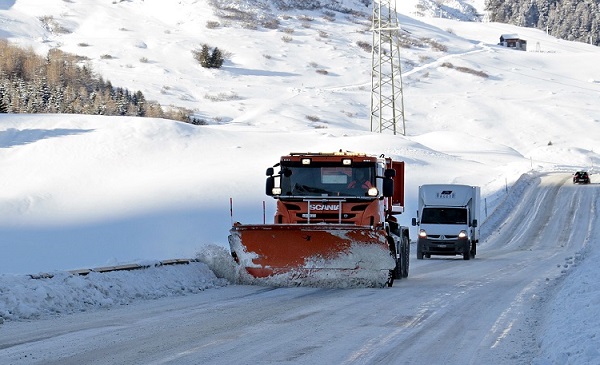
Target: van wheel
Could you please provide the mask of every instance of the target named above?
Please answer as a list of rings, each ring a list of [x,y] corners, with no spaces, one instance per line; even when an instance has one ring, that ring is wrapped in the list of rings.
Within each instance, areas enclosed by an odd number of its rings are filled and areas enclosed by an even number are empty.
[[[463,252],[463,259],[466,260],[470,260],[471,258],[471,251],[472,250],[468,249]]]

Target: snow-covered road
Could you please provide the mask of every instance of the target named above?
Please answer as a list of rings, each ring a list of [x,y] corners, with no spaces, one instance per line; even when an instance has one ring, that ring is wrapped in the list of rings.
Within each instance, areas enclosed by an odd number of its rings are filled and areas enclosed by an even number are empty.
[[[0,364],[266,364],[275,363],[304,364],[499,364],[529,363],[535,358],[541,333],[541,309],[575,261],[594,228],[600,224],[594,213],[594,205],[600,194],[600,185],[572,185],[569,174],[550,174],[521,181],[482,226],[485,240],[479,245],[477,259],[465,261],[460,257],[435,257],[417,261],[412,250],[410,278],[395,283],[393,288],[367,289],[270,288],[235,285],[205,291],[201,294],[139,302],[130,305],[27,322],[9,322],[0,327]]]

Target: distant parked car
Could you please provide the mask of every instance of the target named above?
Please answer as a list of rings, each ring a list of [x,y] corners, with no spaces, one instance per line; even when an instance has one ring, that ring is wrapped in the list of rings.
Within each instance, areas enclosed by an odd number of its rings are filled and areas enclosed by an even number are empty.
[[[590,183],[590,179],[589,174],[585,171],[577,171],[573,176],[573,183],[576,184],[588,184]]]

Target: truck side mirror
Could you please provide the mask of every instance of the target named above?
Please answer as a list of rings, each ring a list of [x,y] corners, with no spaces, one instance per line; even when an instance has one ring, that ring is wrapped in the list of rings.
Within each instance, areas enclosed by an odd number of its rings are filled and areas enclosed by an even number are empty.
[[[273,196],[273,189],[275,185],[275,177],[271,176],[268,176],[266,180],[266,195],[269,196]]]
[[[269,167],[268,169],[267,167],[266,174],[267,176],[271,176],[274,175],[274,171],[273,167]]]
[[[417,222],[416,218],[412,218],[412,226],[417,226]]]
[[[392,169],[386,169],[384,172],[384,176],[387,178],[392,178],[396,177],[396,170]]]
[[[473,228],[474,227],[477,227],[478,226],[478,222],[477,219],[474,219],[472,223]]]
[[[384,178],[383,181],[383,190],[382,192],[383,196],[388,197],[392,197],[394,194],[394,182],[393,180],[388,178]]]

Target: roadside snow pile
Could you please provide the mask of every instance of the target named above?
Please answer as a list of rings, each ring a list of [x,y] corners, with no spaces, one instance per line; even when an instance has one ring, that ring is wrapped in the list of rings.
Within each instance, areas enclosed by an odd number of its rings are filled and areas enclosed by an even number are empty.
[[[597,332],[600,327],[600,317],[597,310],[600,306],[600,283],[598,279],[597,263],[600,259],[600,251],[597,238],[600,234],[600,226],[594,229],[596,234],[592,236],[583,251],[574,257],[569,258],[568,262],[574,267],[573,271],[565,277],[548,306],[541,331],[540,351],[542,355],[532,361],[532,365],[577,364],[600,364],[600,337]]]
[[[198,293],[206,289],[228,285],[227,280],[218,278],[204,263],[193,262],[185,265],[153,266],[146,269],[102,273],[92,272],[84,276],[74,275],[68,272],[54,272],[52,277],[35,279],[28,275],[0,275],[0,324],[5,320],[24,320],[37,319],[53,315],[72,313],[97,308],[127,304],[139,300]]]
[[[507,221],[507,216],[511,214],[523,199],[523,194],[529,185],[540,179],[540,173],[538,172],[530,171],[530,172],[522,174],[509,190],[505,193],[500,191],[494,196],[485,198],[485,201],[489,206],[496,207],[481,225],[480,231],[481,236],[485,239],[502,228],[500,222]]]

